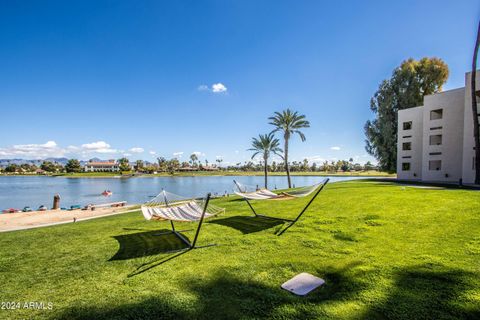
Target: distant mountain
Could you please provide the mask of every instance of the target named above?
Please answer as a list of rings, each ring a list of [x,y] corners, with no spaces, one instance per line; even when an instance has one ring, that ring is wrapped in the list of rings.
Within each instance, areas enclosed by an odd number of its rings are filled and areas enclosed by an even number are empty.
[[[41,159],[22,159],[18,158],[12,159],[0,159],[0,168],[3,168],[11,164],[22,165],[22,164],[26,164],[35,165],[39,167],[44,161],[48,161],[61,164],[61,165],[65,166],[69,159],[64,157],[60,158],[56,158],[50,157],[51,158]],[[89,159],[88,161],[82,160],[80,160],[80,164],[83,166],[89,162],[89,161],[96,162],[106,162],[109,160],[104,160],[94,157],[96,158]],[[146,165],[150,162],[145,162]]]
[[[47,161],[59,163],[63,165],[65,165],[68,161],[70,159],[66,158],[46,158],[45,161]]]
[[[48,161],[56,163],[58,163],[64,166],[68,161],[70,159],[62,157],[64,158],[57,158],[35,159],[31,159],[33,160],[27,159],[0,159],[0,167],[5,167],[11,164],[21,165],[23,164],[27,164],[39,166],[41,165],[43,161]],[[81,165],[85,165],[86,161],[80,161]]]

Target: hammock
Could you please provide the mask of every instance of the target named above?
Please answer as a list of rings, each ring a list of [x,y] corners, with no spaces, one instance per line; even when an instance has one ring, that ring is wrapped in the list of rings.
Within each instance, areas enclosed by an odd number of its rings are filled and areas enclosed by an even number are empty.
[[[234,180],[236,186],[239,192],[234,191],[234,193],[244,198],[245,200],[256,217],[263,217],[273,219],[278,219],[292,222],[291,227],[303,214],[329,181],[328,177],[321,182],[313,185],[299,188],[277,194],[265,188],[260,189],[242,184]],[[249,200],[276,200],[285,199],[285,200],[303,197],[306,197],[314,192],[314,195],[303,209],[297,216],[295,219],[291,219],[279,218],[258,214],[253,207]]]
[[[326,179],[321,182],[313,185],[294,189],[290,191],[277,194],[269,190],[264,188],[260,189],[250,186],[242,184],[234,180],[234,184],[235,183],[239,192],[234,191],[234,193],[244,198],[252,200],[258,200],[281,199],[289,199],[294,198],[305,197],[309,195],[315,191],[318,187],[327,183],[329,179]]]
[[[211,195],[210,192],[205,199],[192,198],[187,198],[162,190],[162,192],[154,198],[142,205],[141,208],[143,215],[146,220],[169,220],[172,228],[172,232],[182,241],[187,245],[186,250],[197,248],[195,245],[204,219],[223,213],[225,209],[208,203]],[[184,236],[175,230],[174,221],[191,222],[197,221],[199,222],[193,242],[191,242]]]
[[[168,220],[188,222],[193,221],[198,221],[202,218],[202,214],[205,207],[205,199],[198,199],[186,198],[163,190],[159,195],[147,202],[141,206],[142,212],[146,220],[156,219],[157,220]],[[209,204],[204,214],[204,218],[208,218],[224,212],[226,209],[210,204]]]

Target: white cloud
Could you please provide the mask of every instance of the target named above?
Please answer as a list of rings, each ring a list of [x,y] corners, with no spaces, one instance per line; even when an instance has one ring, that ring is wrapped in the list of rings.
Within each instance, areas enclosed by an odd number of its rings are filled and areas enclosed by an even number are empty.
[[[9,157],[14,157],[18,156],[30,158],[60,157],[64,156],[67,150],[61,148],[57,145],[55,141],[48,141],[43,144],[32,144],[14,145],[10,147],[4,148],[0,148],[0,156]]]
[[[143,153],[144,151],[144,149],[140,147],[136,147],[129,149],[130,152],[135,153]]]
[[[216,159],[223,159],[223,156],[222,155],[218,155],[217,154]]]
[[[65,148],[60,146],[54,141],[48,141],[43,144],[32,144],[14,145],[10,147],[0,148],[0,157],[20,157],[28,159],[32,159],[54,157],[63,157],[70,155],[84,157],[90,154],[105,154],[124,153],[112,148],[108,143],[101,141],[83,144],[79,146],[70,145]]]
[[[112,149],[110,145],[104,141],[99,141],[90,143],[84,144],[82,144],[81,147],[83,149],[82,152],[87,153],[115,153],[119,152],[115,149]]]
[[[200,91],[206,91],[214,93],[224,93],[228,91],[227,87],[223,84],[219,82],[220,83],[213,83],[210,88],[208,85],[202,84],[197,87],[197,90]]]
[[[341,148],[337,146],[334,146],[329,149],[336,151],[342,150],[341,149]]]
[[[327,160],[327,159],[324,158],[320,156],[310,156],[305,158],[309,161],[307,162],[313,163],[313,162],[317,163],[321,163]]]
[[[129,157],[133,155],[129,153],[128,153],[124,153],[123,156],[125,157]]]
[[[194,154],[198,157],[202,156],[206,156],[204,155],[206,154],[198,151],[195,151],[191,153]]]
[[[156,155],[156,152],[154,151],[149,151],[149,154],[152,155]]]
[[[212,85],[212,92],[216,93],[220,93],[225,92],[227,91],[227,87],[223,84],[221,83],[217,83]]]
[[[185,152],[180,151],[178,152],[174,152],[173,155],[175,158],[181,158],[184,153]]]

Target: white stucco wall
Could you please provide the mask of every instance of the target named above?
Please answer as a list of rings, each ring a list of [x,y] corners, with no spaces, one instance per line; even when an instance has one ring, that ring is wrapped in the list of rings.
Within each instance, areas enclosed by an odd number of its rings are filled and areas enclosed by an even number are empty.
[[[397,158],[397,175],[398,179],[421,180],[422,176],[422,153],[423,131],[423,106],[406,109],[398,111],[398,123]],[[412,121],[412,128],[409,130],[403,130],[403,122]],[[411,142],[412,146],[411,150],[402,150],[403,142]],[[410,170],[406,171],[402,170],[402,163],[410,163]]]
[[[475,172],[472,166],[474,155],[473,123],[473,115],[471,101],[471,73],[467,73],[465,77],[465,104],[464,121],[463,144],[463,163],[462,167],[463,171],[463,183],[474,183]],[[477,71],[476,79],[477,87],[480,87],[480,71]]]
[[[430,181],[458,182],[462,175],[463,152],[464,122],[465,88],[460,88],[430,95],[424,97],[423,118],[423,131],[422,180]],[[443,109],[443,114],[442,119],[430,120],[430,112],[437,109]],[[442,145],[430,145],[430,135],[442,135]],[[441,160],[441,170],[429,170],[429,162],[432,160]],[[431,130],[436,127],[442,127],[440,129]],[[442,153],[438,155],[432,155],[432,153]]]

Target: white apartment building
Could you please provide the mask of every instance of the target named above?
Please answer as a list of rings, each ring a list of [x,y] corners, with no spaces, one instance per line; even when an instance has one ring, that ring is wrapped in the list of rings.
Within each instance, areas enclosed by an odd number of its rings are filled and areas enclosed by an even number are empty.
[[[458,183],[461,178],[463,183],[474,184],[475,169],[474,165],[475,161],[473,131],[473,115],[471,105],[471,88],[470,83],[471,73],[467,73],[465,77],[465,87],[433,94],[424,97],[424,105],[398,111],[397,179],[439,182],[453,182]],[[477,71],[477,82],[480,86],[480,71]]]

